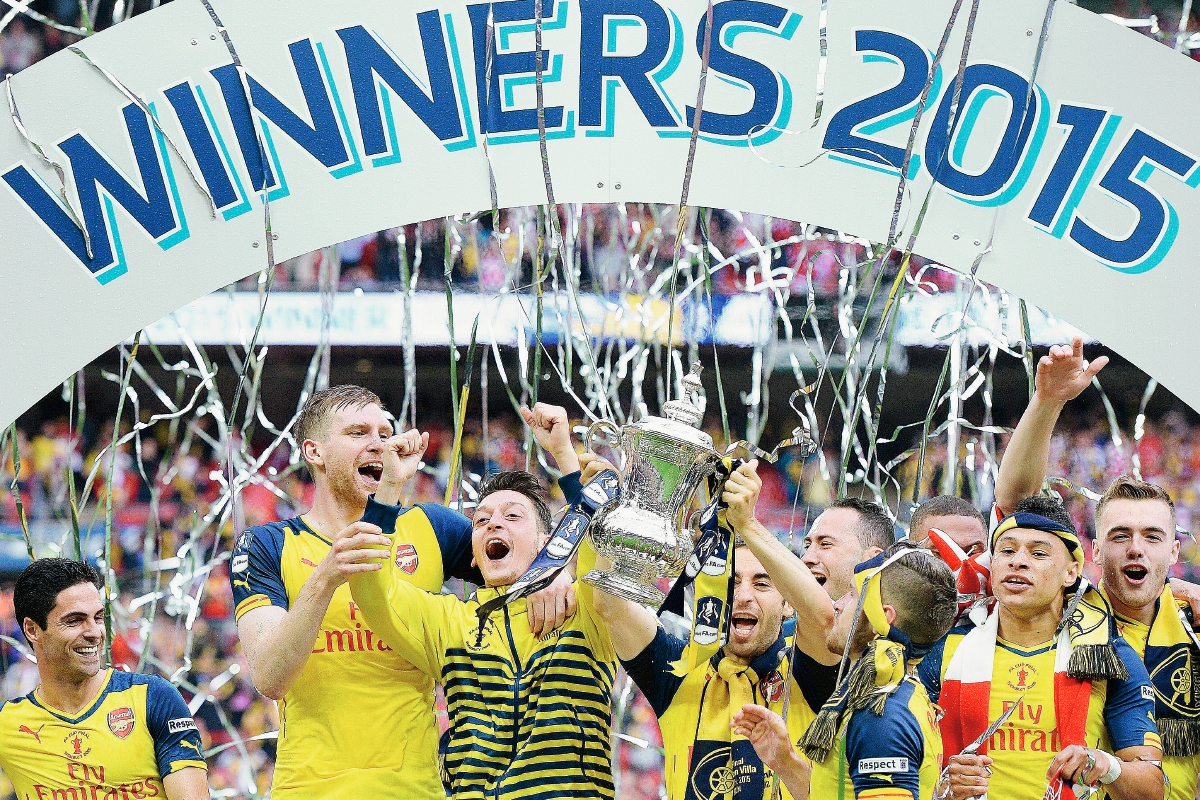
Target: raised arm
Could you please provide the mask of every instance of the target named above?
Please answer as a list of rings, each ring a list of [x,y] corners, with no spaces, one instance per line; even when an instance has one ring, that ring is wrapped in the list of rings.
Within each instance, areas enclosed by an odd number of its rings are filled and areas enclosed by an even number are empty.
[[[350,552],[357,542],[353,537],[361,532],[356,523],[339,534],[339,540],[304,583],[295,599],[289,603],[282,581],[278,554],[271,552],[272,544],[264,534],[243,536],[235,550],[231,578],[238,603],[237,625],[240,641],[249,666],[253,684],[264,695],[275,700],[283,699],[307,662],[334,593],[355,572],[379,569],[377,565],[364,563],[361,556]]]
[[[538,445],[551,455],[560,471],[564,474],[580,471],[580,463],[570,437],[570,425],[567,413],[563,407],[538,402],[532,410],[525,407],[520,408],[521,416],[531,430]]]
[[[1090,384],[1092,379],[1110,360],[1104,355],[1090,363],[1084,359],[1082,337],[1075,337],[1071,345],[1053,345],[1048,355],[1039,359],[1035,381],[1035,392],[1003,455],[995,493],[997,505],[1006,513],[1011,513],[1019,501],[1038,492],[1044,481],[1054,427],[1065,404],[1076,397]]]
[[[754,510],[762,485],[761,479],[757,474],[757,459],[740,466],[725,483],[722,499],[727,504],[726,519],[734,531],[743,539],[766,570],[775,586],[803,624],[797,624],[795,630],[796,643],[800,650],[818,663],[830,665],[838,663],[838,656],[831,654],[825,644],[826,636],[834,624],[833,603],[824,589],[816,580],[806,565],[756,519]]]
[[[431,594],[400,578],[394,565],[397,542],[393,542],[398,508],[381,504],[370,498],[363,520],[355,524],[361,531],[349,538],[348,552],[352,553],[364,564],[376,569],[354,572],[349,580],[352,597],[375,635],[415,667],[431,677],[438,679],[446,624],[445,604],[458,601],[452,597]]]

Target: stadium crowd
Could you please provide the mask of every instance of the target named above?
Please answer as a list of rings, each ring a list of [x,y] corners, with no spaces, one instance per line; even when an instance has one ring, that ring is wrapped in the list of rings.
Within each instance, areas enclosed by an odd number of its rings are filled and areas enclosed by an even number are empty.
[[[210,760],[210,782],[217,790],[242,791],[249,776],[262,792],[268,786],[276,746],[271,738],[252,740],[279,727],[275,704],[254,690],[238,645],[226,563],[217,563],[207,582],[193,627],[187,630],[177,605],[161,601],[152,626],[149,651],[142,653],[136,618],[114,643],[114,659],[132,670],[146,662],[167,674],[187,664],[185,695],[193,701],[195,686],[208,692],[203,702],[193,702],[206,749],[234,744],[234,734],[251,741],[227,748]],[[154,566],[143,561],[146,535],[162,525],[162,558],[172,558],[221,492],[219,459],[200,436],[187,453],[165,453],[154,433],[165,434],[164,428],[148,430],[140,441],[140,465],[132,442],[118,450],[113,472],[114,562],[123,588],[120,605],[126,608],[153,589],[142,579]],[[1145,478],[1162,485],[1176,498],[1180,526],[1187,529],[1200,510],[1200,429],[1176,412],[1147,423],[1136,447],[1127,435],[1117,443],[1102,416],[1065,419],[1052,440],[1049,474],[1100,491],[1113,477],[1131,472],[1135,457]],[[66,420],[47,422],[35,433],[18,428],[21,474],[16,480],[29,522],[68,530],[70,510],[67,472],[80,489],[99,457],[101,462],[89,499],[92,530],[103,529],[103,503],[110,464],[99,454],[112,435],[111,423],[82,438],[70,438]],[[810,522],[831,502],[834,490],[822,475],[819,457],[800,460],[786,452],[778,465],[760,464],[763,487],[757,514],[777,536],[787,539],[795,502],[797,510],[791,541],[797,553]],[[624,710],[620,730],[626,735],[615,754],[620,770],[621,798],[657,798],[662,778],[661,735],[652,709],[636,690]],[[288,498],[283,500],[263,484],[251,484],[241,495],[247,526],[293,517],[312,503],[313,483],[302,470],[287,473],[288,455],[283,448],[262,469]],[[469,424],[462,445],[464,469],[477,474],[525,467],[525,443],[516,419],[491,418],[486,441],[477,420]],[[449,474],[453,432],[442,425],[417,426],[431,433],[425,469],[412,482],[412,502],[441,503]],[[9,698],[25,695],[37,682],[36,670],[9,641],[0,641],[0,660],[4,669],[0,694]],[[1064,489],[1065,502],[1080,531],[1092,536],[1094,503]],[[10,542],[21,537],[14,494],[0,492],[0,530]],[[936,495],[945,458],[944,448],[931,447],[919,495]],[[0,583],[0,633],[21,643],[14,624],[11,583]],[[219,542],[211,530],[200,539],[198,551],[212,558],[229,549],[228,534]],[[0,468],[0,484],[7,486],[13,481],[13,459],[7,453]],[[1177,575],[1196,579],[1186,547]],[[988,485],[985,463],[968,479],[978,486]],[[830,470],[837,466],[833,451],[825,453]],[[913,474],[906,475],[905,495],[910,494]],[[708,430],[719,442],[720,428]],[[1000,436],[1001,454],[1008,437]],[[89,539],[93,551],[100,539]]]

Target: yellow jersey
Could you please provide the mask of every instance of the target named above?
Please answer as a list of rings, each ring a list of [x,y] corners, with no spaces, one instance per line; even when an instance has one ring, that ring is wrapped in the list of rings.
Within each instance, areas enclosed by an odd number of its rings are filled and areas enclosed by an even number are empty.
[[[444,799],[437,763],[437,732],[432,678],[414,666],[370,625],[352,599],[349,584],[335,590],[306,664],[279,705],[280,728],[272,794],[276,800],[298,800],[302,798],[426,800]],[[231,561],[231,575],[237,618],[256,608],[271,604],[286,609],[332,546],[327,532],[315,531],[302,517],[251,528],[239,536]],[[439,505],[420,505],[400,511],[396,523],[407,545],[393,554],[393,576],[430,591],[438,591],[448,575],[481,583],[478,572],[471,567],[470,524],[465,517]]]
[[[37,689],[22,698],[0,704],[0,770],[12,782],[15,793],[25,800],[87,800],[165,798],[163,778],[178,770],[191,767],[206,769],[196,724],[178,690],[160,676],[133,674],[110,669],[101,692],[82,714],[71,716],[45,703]]]
[[[394,555],[409,544],[406,530],[398,527],[382,570],[355,574],[349,581],[353,596],[373,630],[429,679],[437,679],[444,687],[450,724],[444,743],[443,764],[450,795],[457,800],[505,800],[570,797],[612,800],[614,796],[611,760],[611,696],[617,661],[607,631],[592,606],[592,587],[576,582],[577,612],[559,629],[538,639],[530,631],[524,599],[516,600],[482,622],[475,612],[481,604],[499,595],[500,589],[482,588],[468,601],[424,590],[399,576]],[[596,556],[585,543],[578,569],[585,572]],[[371,500],[364,520],[374,513]]]
[[[997,638],[988,711],[988,719],[996,719],[1013,704],[1018,708],[987,744],[987,755],[993,759],[988,796],[1027,800],[1040,800],[1046,791],[1046,771],[1053,757],[1062,749],[1055,708],[1054,684],[1056,647],[1054,641],[1026,649]],[[1151,746],[1162,749],[1154,719],[1152,693],[1144,666],[1125,639],[1115,638],[1113,647],[1131,674],[1128,680],[1093,681],[1091,688],[1085,734],[1086,745],[1113,753],[1129,747]],[[969,628],[955,628],[923,661],[917,670],[936,703],[945,671]]]
[[[787,708],[789,737],[798,742],[836,686],[837,667],[820,665],[796,649],[796,663],[789,668],[790,640],[783,631],[770,648],[746,666],[732,668],[720,651],[684,676],[675,674],[670,665],[681,657],[686,643],[659,628],[654,639],[640,654],[622,664],[658,716],[665,752],[665,784],[671,800],[718,800],[736,795],[740,798],[770,798],[775,782],[747,739],[731,737],[730,720],[745,702],[761,705],[783,714],[786,680],[792,681]],[[781,796],[791,798],[785,786]]]
[[[883,715],[876,715],[867,708],[853,712],[844,724],[836,745],[824,762],[813,764],[810,797],[816,800],[852,800],[856,798],[874,798],[878,800],[926,800],[933,797],[941,773],[942,743],[935,709],[923,685],[910,673],[886,702]],[[995,798],[1009,796],[994,793]]]

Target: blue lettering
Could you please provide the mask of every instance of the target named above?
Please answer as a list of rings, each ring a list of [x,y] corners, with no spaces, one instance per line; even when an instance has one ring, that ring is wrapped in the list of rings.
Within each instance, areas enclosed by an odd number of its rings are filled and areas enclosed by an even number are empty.
[[[377,38],[360,25],[336,31],[345,49],[363,143],[366,155],[378,155],[389,151],[375,81],[376,76],[411,109],[441,142],[461,137],[463,132],[444,34],[437,11],[426,11],[417,15],[432,97],[412,78],[398,60],[389,53]]]
[[[1065,104],[1060,108],[1057,118],[1057,123],[1070,127],[1070,133],[1029,215],[1030,219],[1048,229],[1052,226],[1065,201],[1067,194],[1083,166],[1084,160],[1098,136],[1108,112],[1100,109]]]
[[[727,49],[725,43],[726,26],[739,21],[753,22],[773,28],[780,28],[788,12],[783,8],[754,0],[729,0],[714,5],[712,37],[709,62],[711,70],[739,79],[750,87],[754,94],[754,101],[749,111],[738,115],[721,114],[705,109],[701,121],[701,131],[710,134],[729,136],[745,136],[756,128],[771,125],[777,112],[780,94],[779,79],[772,70],[758,62]],[[703,16],[698,26],[696,42],[697,52],[703,56],[706,22]],[[695,108],[689,105],[686,109],[688,126],[694,124]]]
[[[904,37],[884,31],[862,30],[856,32],[856,48],[858,52],[876,52],[890,54],[900,61],[903,73],[899,83],[888,90],[850,105],[838,112],[830,122],[822,147],[860,160],[883,165],[898,170],[902,168],[905,152],[903,148],[868,139],[854,132],[861,125],[906,107],[919,99],[929,76],[930,62],[929,56],[919,45]]]
[[[925,155],[927,164],[936,181],[952,191],[973,198],[990,197],[1000,192],[1013,177],[1024,153],[1039,110],[1037,94],[1030,95],[1028,81],[1008,69],[988,64],[977,64],[966,68],[959,110],[952,125],[950,119],[957,78],[953,80],[944,96],[927,139]],[[982,174],[974,175],[960,171],[961,160],[983,105],[991,98],[1007,95],[1011,101],[1009,118],[1005,132],[991,163]]]
[[[168,89],[164,93],[174,109],[217,209],[223,208],[239,200],[222,161],[212,134],[205,122],[190,84],[185,82]]]
[[[290,109],[252,77],[247,77],[254,106],[268,120],[325,166],[331,168],[348,161],[349,157],[333,108],[329,92],[323,79],[312,43],[306,39],[289,45],[289,50],[312,123],[308,123]],[[262,187],[262,155],[235,67],[231,64],[211,70],[220,85],[243,153],[252,177],[252,184],[257,189]]]
[[[480,109],[480,132],[491,133],[538,130],[537,109],[504,110],[500,86],[501,76],[536,73],[536,53],[532,51],[512,53],[498,53],[494,40],[488,41],[488,16],[490,8],[494,23],[510,22],[535,19],[533,0],[506,0],[506,2],[470,5],[468,11],[472,24],[478,105]],[[548,106],[544,108],[546,126],[550,128],[561,127],[564,110],[561,106]],[[549,51],[542,50],[543,71],[548,70],[551,62]],[[491,61],[491,83],[489,87],[487,79],[489,48]]]
[[[144,197],[83,135],[73,135],[58,145],[69,159],[84,222],[89,235],[93,253],[88,257],[83,234],[57,200],[25,166],[19,166],[2,175],[4,180],[26,204],[92,274],[102,273],[114,263],[109,226],[105,219],[106,211],[111,215],[111,199],[123,207],[149,236],[157,240],[176,229],[177,224],[148,119],[136,105],[130,104],[123,109],[123,115],[145,193]],[[98,187],[102,187],[108,197],[102,199]],[[112,235],[116,240],[120,232],[111,230]]]
[[[1124,239],[1112,239],[1096,230],[1082,218],[1077,218],[1071,228],[1070,237],[1085,249],[1121,271],[1137,274],[1153,268],[1165,257],[1178,233],[1179,221],[1174,208],[1145,185],[1157,165],[1182,180],[1196,164],[1196,160],[1140,130],[1135,130],[1099,185],[1108,192],[1132,206],[1138,213],[1138,220],[1129,236]]]
[[[608,83],[621,83],[631,95],[650,124],[655,127],[675,127],[677,123],[648,76],[665,60],[671,44],[671,25],[665,10],[652,0],[580,0],[581,24],[579,103],[580,125],[587,127],[597,127],[603,125],[606,114],[615,113],[613,108],[601,109]],[[605,18],[610,15],[638,17],[646,29],[646,45],[640,54],[633,56],[609,55],[606,47]]]

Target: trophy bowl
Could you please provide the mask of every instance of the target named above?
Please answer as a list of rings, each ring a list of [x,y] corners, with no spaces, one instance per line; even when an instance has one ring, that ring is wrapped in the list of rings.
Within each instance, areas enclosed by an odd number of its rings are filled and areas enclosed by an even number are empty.
[[[603,420],[589,427],[586,444],[591,450],[594,438],[601,432],[622,452],[623,462],[619,469],[623,486],[619,503],[596,517],[588,529],[597,554],[612,561],[611,569],[589,571],[582,580],[608,593],[644,605],[658,607],[666,597],[655,584],[660,578],[677,579],[693,552],[693,541],[683,519],[701,483],[716,471],[722,456],[714,450],[711,437],[697,428],[704,414],[693,400],[700,393],[699,365],[683,380],[687,399],[672,401],[664,405],[664,417],[645,416],[639,422],[621,427]]]

